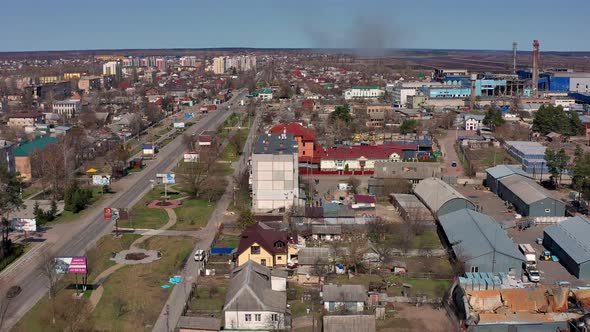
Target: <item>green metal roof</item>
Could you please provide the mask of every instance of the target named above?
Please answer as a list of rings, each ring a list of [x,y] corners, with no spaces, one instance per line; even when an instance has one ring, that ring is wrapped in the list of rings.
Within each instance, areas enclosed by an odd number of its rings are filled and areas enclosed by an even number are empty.
[[[15,156],[20,157],[25,157],[30,155],[33,150],[38,150],[42,149],[49,144],[53,144],[57,143],[58,139],[54,137],[43,136],[37,138],[32,141],[27,142],[19,145],[15,150]]]
[[[353,86],[352,89],[379,89],[379,87],[375,86]]]
[[[261,90],[260,89],[259,94],[271,94],[273,92],[271,88],[266,88]]]

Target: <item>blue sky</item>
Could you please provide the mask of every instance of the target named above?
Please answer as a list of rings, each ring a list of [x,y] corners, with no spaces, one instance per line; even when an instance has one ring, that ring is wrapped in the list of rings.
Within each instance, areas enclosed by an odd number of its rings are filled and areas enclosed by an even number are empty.
[[[425,48],[472,49],[510,49],[513,41],[517,41],[521,50],[531,50],[532,39],[540,39],[541,50],[590,51],[590,41],[586,16],[590,9],[590,0],[499,0],[493,1],[471,0],[355,0],[149,0],[51,0],[2,0],[0,22],[0,51],[57,50],[126,48],[269,47],[285,48],[300,47]]]

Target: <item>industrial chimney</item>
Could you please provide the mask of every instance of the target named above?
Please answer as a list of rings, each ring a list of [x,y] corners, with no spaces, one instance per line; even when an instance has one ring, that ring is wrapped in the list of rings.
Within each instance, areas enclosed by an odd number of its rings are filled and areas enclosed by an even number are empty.
[[[471,84],[470,103],[470,110],[473,111],[475,107],[476,97],[476,86],[477,74],[471,74],[470,76]]]
[[[515,40],[513,43],[513,74],[516,75],[517,73],[517,43]]]
[[[532,92],[534,97],[538,97],[538,92],[539,70],[539,65],[540,61],[539,54],[539,42],[538,40],[534,40],[533,45],[533,69],[532,78],[533,82]]]

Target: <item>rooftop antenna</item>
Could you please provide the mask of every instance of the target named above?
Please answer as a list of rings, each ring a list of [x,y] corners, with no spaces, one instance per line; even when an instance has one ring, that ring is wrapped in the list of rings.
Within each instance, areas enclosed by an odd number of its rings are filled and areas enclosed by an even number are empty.
[[[513,53],[513,74],[516,74],[517,72],[517,43],[515,40],[512,45]]]

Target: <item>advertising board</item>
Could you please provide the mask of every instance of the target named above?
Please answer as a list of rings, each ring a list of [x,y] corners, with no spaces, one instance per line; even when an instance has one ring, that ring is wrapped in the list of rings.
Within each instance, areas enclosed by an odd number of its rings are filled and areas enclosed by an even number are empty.
[[[36,232],[36,219],[34,218],[14,218],[11,222],[11,228],[15,231],[32,232]]]
[[[111,184],[111,177],[107,175],[93,175],[92,180],[93,185],[102,186],[107,186]]]
[[[84,256],[60,256],[55,258],[55,269],[57,273],[64,274],[86,274],[88,270],[87,269],[87,258]]]

